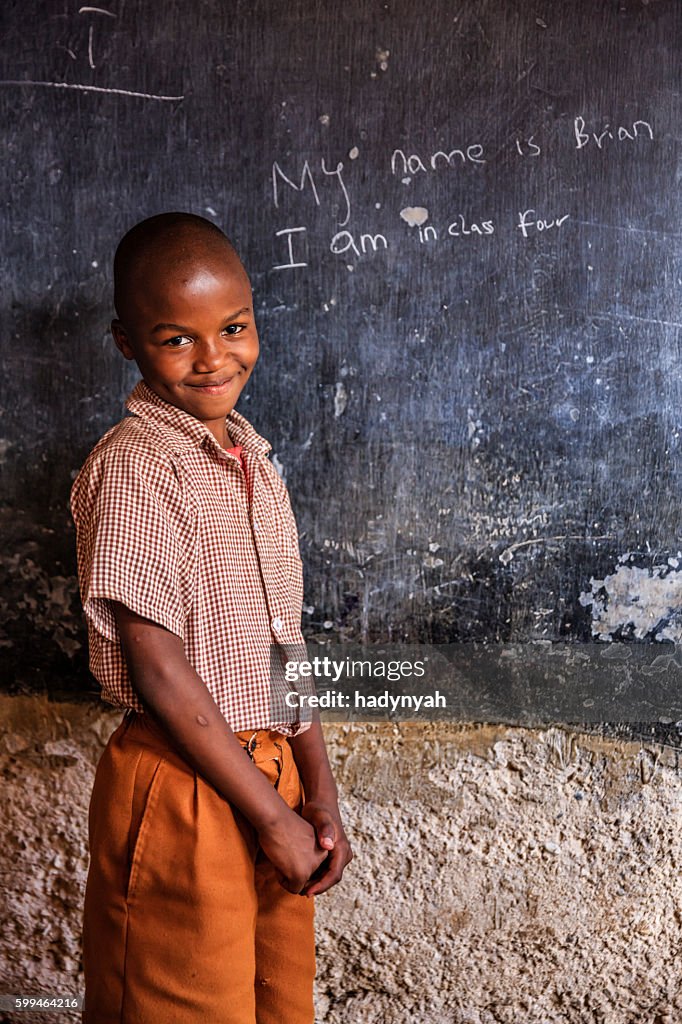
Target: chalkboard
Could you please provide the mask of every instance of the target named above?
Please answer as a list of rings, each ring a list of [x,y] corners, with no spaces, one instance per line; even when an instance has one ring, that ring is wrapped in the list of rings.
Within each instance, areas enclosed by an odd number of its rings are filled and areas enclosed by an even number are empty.
[[[122,402],[138,377],[110,342],[111,260],[117,240],[138,219],[167,209],[190,210],[215,220],[234,240],[252,277],[261,339],[261,360],[238,407],[273,444],[275,462],[287,479],[299,525],[306,580],[304,631],[311,638],[449,643],[546,641],[676,643],[682,631],[679,478],[682,422],[679,187],[682,8],[675,0],[498,0],[326,3],[108,0],[100,6],[26,0],[2,4],[3,67],[0,78],[3,136],[2,460],[6,685],[13,690],[90,693],[67,500],[70,482],[95,440],[122,415]]]

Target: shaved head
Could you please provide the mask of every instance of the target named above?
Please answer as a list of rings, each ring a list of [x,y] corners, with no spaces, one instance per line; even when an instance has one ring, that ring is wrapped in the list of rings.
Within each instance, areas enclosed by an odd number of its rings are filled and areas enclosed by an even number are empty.
[[[114,303],[118,317],[125,322],[135,305],[135,297],[154,279],[169,273],[185,273],[189,276],[200,267],[208,269],[228,265],[247,276],[236,251],[227,237],[215,224],[197,215],[181,212],[168,212],[151,217],[138,223],[124,235],[117,248],[114,259]]]

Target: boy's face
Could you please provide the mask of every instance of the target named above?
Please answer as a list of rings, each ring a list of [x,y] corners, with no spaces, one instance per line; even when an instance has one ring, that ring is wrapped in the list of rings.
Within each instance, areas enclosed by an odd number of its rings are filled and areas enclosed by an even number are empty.
[[[231,257],[219,258],[211,255],[174,268],[165,263],[146,271],[127,299],[124,322],[114,319],[111,330],[117,346],[126,358],[135,360],[145,381],[158,396],[205,423],[221,444],[228,442],[225,418],[233,409],[258,359],[259,345],[249,281],[239,261]]]

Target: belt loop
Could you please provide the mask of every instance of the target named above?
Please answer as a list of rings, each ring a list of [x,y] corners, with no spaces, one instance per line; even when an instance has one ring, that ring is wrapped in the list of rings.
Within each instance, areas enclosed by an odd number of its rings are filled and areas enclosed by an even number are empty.
[[[278,789],[281,778],[284,765],[284,759],[283,746],[274,740],[274,745],[279,751],[279,757],[275,758],[277,765],[277,779],[274,785],[275,789]]]
[[[255,749],[256,745],[255,741],[259,731],[255,731],[247,742],[245,749],[249,757],[252,761],[254,760],[253,753]]]

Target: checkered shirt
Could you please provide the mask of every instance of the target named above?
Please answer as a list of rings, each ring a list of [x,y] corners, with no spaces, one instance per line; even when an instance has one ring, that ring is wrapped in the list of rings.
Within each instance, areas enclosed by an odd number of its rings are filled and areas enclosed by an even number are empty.
[[[223,449],[203,422],[158,397],[143,380],[139,382],[125,403],[130,414],[101,437],[77,475],[71,493],[71,510],[76,527],[79,582],[88,628],[91,671],[101,685],[102,698],[111,704],[145,710],[133,687],[122,651],[111,601],[117,601],[182,638],[187,658],[208,688],[233,731],[271,729],[293,736],[309,727],[308,716],[293,709],[285,712],[271,701],[271,657],[272,645],[304,645],[300,627],[304,590],[296,524],[285,484],[268,457],[272,445],[256,432],[244,416],[233,410],[226,419],[233,445],[241,445],[244,470],[238,456]]]

